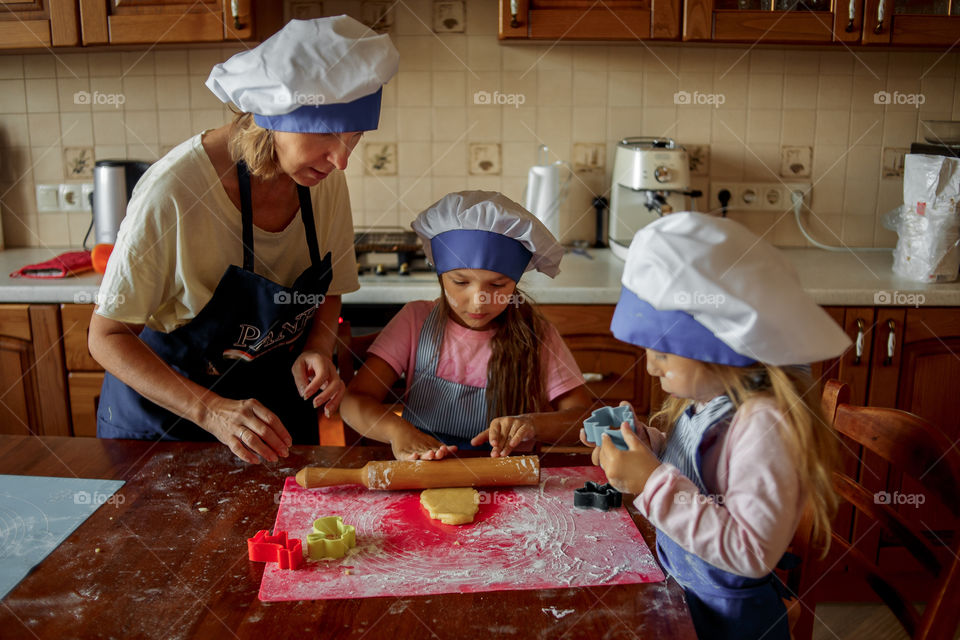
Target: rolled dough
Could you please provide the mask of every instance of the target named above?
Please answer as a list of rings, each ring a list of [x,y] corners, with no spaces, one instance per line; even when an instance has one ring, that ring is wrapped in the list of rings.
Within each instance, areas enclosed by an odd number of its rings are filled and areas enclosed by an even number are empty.
[[[478,492],[472,488],[459,488],[427,489],[421,493],[420,502],[428,511],[431,518],[438,519],[445,524],[458,525],[472,522],[478,510],[479,498]]]

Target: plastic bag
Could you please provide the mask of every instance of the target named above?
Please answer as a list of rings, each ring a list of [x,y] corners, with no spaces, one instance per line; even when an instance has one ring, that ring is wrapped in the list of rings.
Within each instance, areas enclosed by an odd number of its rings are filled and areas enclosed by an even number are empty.
[[[904,171],[904,205],[885,215],[884,225],[897,230],[898,240],[894,253],[893,271],[896,275],[915,281],[929,283],[955,281],[960,270],[960,159],[933,155],[906,154]]]

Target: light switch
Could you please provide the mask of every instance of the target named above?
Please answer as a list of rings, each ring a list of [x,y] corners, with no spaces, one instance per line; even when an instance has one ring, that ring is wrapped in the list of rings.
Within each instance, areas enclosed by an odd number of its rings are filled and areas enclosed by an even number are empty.
[[[41,212],[50,211],[59,211],[59,185],[53,184],[41,184],[36,186],[36,193],[37,211]]]

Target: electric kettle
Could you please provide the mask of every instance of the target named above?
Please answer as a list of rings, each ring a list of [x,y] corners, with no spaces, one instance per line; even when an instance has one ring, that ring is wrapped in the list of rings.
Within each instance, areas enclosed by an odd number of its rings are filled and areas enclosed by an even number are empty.
[[[94,165],[94,186],[91,199],[95,245],[92,253],[95,270],[100,273],[104,272],[107,260],[115,242],[121,222],[125,215],[128,201],[137,182],[150,165],[146,162],[126,160],[99,160]]]

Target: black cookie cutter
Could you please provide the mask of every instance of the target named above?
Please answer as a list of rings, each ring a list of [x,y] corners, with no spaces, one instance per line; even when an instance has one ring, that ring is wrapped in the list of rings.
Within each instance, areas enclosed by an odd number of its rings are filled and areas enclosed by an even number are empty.
[[[578,508],[592,508],[604,511],[614,508],[620,507],[622,503],[622,496],[620,492],[615,489],[609,484],[599,484],[588,480],[583,487],[574,491],[574,506]]]

